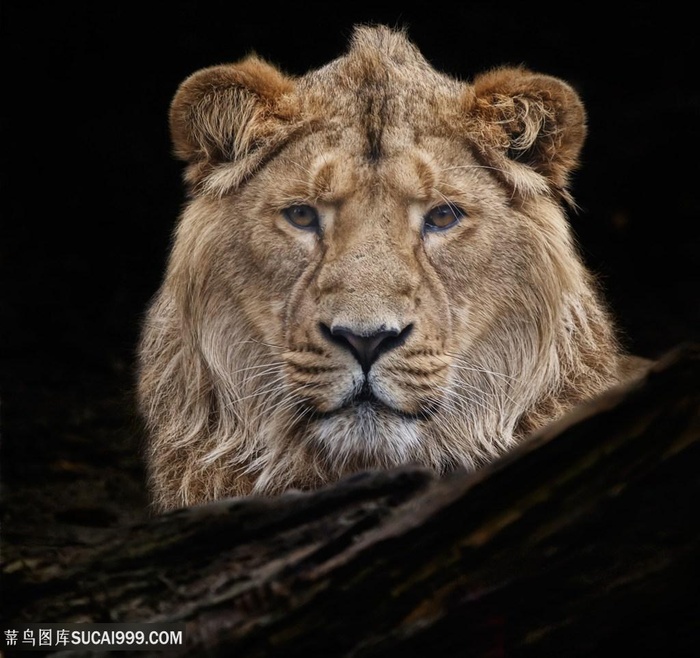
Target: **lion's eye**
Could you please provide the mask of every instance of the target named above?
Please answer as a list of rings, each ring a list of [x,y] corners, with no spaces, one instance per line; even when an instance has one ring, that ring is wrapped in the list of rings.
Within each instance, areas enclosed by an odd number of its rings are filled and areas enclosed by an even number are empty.
[[[319,226],[319,216],[316,209],[309,205],[300,204],[291,206],[283,210],[283,215],[290,223],[299,228],[307,230],[318,230]]]
[[[465,216],[465,212],[456,206],[451,204],[443,204],[434,208],[427,213],[424,218],[424,229],[427,231],[440,231],[450,228],[459,222]]]

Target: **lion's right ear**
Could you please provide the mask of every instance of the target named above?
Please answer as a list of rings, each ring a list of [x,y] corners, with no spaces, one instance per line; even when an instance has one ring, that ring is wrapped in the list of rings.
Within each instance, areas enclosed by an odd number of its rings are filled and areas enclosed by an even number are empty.
[[[479,145],[489,144],[493,147],[491,155],[496,157],[495,167],[514,183],[516,188],[527,188],[526,181],[534,179],[524,177],[516,165],[535,171],[556,190],[568,199],[566,190],[570,173],[577,165],[579,156],[586,134],[586,114],[581,100],[573,88],[558,78],[532,72],[526,69],[505,67],[478,76],[466,95]]]
[[[238,63],[211,67],[195,72],[181,84],[170,106],[170,128],[175,154],[201,171],[202,166],[225,162],[235,162],[289,134],[293,120],[289,98],[294,89],[294,82],[274,67],[253,55]],[[187,178],[198,178],[191,171]]]

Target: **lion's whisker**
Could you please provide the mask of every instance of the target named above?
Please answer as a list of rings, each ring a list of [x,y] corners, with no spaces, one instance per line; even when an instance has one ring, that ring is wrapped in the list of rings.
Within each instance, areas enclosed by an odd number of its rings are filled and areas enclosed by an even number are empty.
[[[266,385],[252,394],[241,397],[236,397],[232,403],[235,404],[264,395],[271,395],[279,390],[281,391],[285,390],[286,386],[284,382],[285,377],[282,373],[280,376],[266,383]]]
[[[302,406],[302,401],[297,395],[299,391],[309,387],[305,384],[304,386],[297,388],[292,392],[288,392],[281,400],[270,406],[262,405],[262,409],[260,413],[255,416],[250,422],[254,425],[262,416],[271,416],[272,412],[281,413],[298,405]]]
[[[481,367],[477,367],[472,364],[466,365],[456,366],[452,363],[452,367],[457,367],[482,373],[492,375],[510,380],[519,381],[517,377],[500,372],[498,372]],[[445,354],[451,357],[458,362],[466,364],[469,363],[464,356],[457,353],[446,351]]]
[[[494,407],[490,405],[486,396],[479,393],[483,393],[478,388],[470,386],[471,390],[464,393],[442,386],[437,386],[434,388],[450,396],[459,403],[468,404],[476,404],[488,411],[495,411]],[[472,393],[473,395],[467,395],[467,393]]]
[[[249,338],[244,340],[238,341],[232,344],[232,346],[237,346],[247,344],[255,344],[273,348],[281,351],[285,351],[287,349],[283,346],[270,343],[266,342],[253,338]]]
[[[249,371],[254,370],[260,370],[265,368],[268,369],[262,372],[266,374],[275,370],[276,369],[278,370],[283,367],[284,364],[281,362],[271,362],[257,365],[253,365],[237,369],[232,371],[230,375],[236,375],[240,373]],[[258,376],[258,373],[257,373],[252,376]]]

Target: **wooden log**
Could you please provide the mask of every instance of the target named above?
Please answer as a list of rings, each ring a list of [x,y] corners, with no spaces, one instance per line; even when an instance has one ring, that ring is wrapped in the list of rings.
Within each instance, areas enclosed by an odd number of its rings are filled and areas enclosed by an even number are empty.
[[[457,473],[440,479],[417,467],[361,474],[317,492],[221,501],[164,515],[118,531],[99,546],[87,548],[65,563],[15,561],[4,566],[5,618],[17,622],[187,622],[187,645],[181,655],[280,656],[416,657],[421,656],[600,656],[621,642],[626,656],[690,655],[700,640],[700,605],[697,597],[700,533],[700,348],[691,344],[673,351],[638,381],[609,392],[543,430],[501,460],[473,474]]]

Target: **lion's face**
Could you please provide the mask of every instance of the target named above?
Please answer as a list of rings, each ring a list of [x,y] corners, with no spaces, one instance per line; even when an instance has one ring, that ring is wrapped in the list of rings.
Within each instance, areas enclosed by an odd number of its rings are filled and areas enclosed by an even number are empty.
[[[235,240],[225,244],[220,254],[222,264],[239,260],[255,263],[243,277],[234,277],[230,290],[232,307],[249,309],[248,299],[257,301],[246,315],[260,341],[279,347],[278,357],[284,365],[278,385],[302,399],[292,410],[306,431],[315,435],[328,450],[352,454],[385,453],[393,461],[406,458],[424,438],[424,428],[436,425],[454,405],[479,403],[479,398],[460,388],[460,369],[468,367],[461,358],[502,314],[516,286],[520,290],[528,252],[526,219],[509,206],[507,191],[473,156],[467,147],[440,137],[422,139],[419,146],[406,134],[385,145],[386,154],[378,164],[366,161],[361,136],[349,131],[343,135],[320,133],[296,142],[266,167],[239,196],[222,199],[223,235],[235,224]]]
[[[574,249],[560,204],[585,133],[583,108],[574,92],[561,81],[514,68],[487,73],[470,86],[436,73],[403,36],[380,29],[359,31],[350,54],[296,81],[258,60],[200,71],[183,84],[172,105],[171,124],[176,152],[189,163],[186,178],[193,193],[180,221],[165,282],[151,310],[141,349],[140,402],[155,437],[151,445],[152,480],[163,504],[192,502],[222,495],[316,485],[353,470],[418,462],[439,470],[482,463],[512,444],[526,428],[561,411],[576,395],[599,388],[610,372],[607,356],[613,349],[607,320]]]

